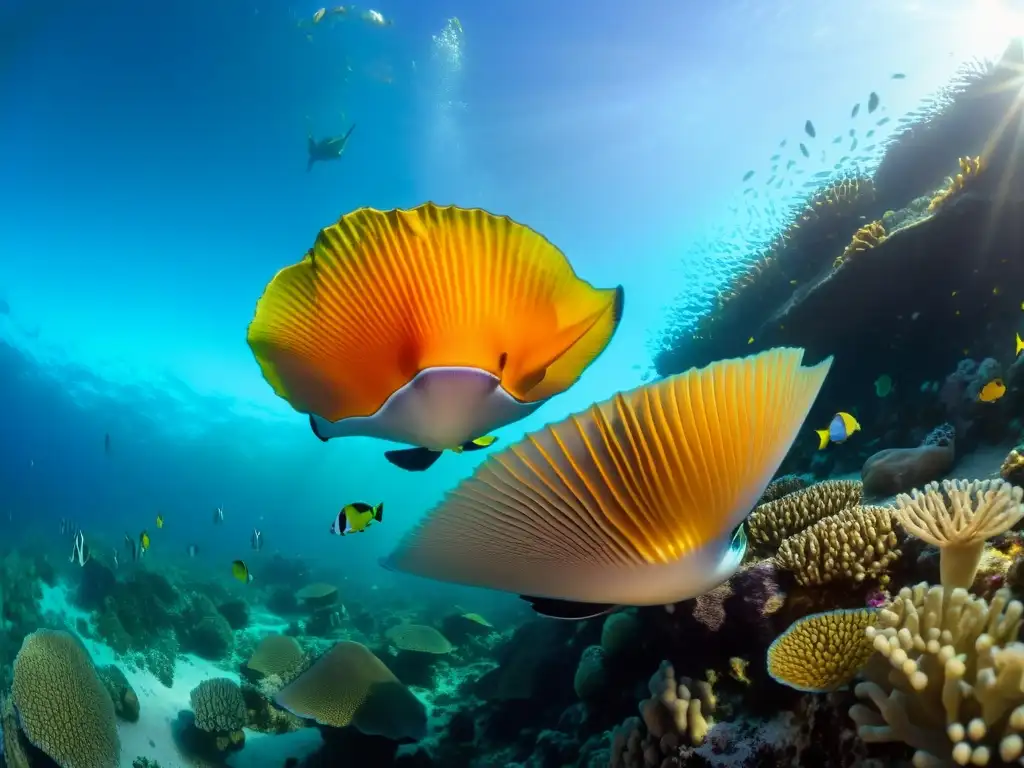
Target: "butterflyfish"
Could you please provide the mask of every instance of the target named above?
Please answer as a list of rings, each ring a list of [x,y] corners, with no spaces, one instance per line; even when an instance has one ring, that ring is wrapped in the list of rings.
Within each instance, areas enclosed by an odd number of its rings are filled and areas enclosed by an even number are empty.
[[[738,570],[747,546],[743,523],[769,483],[798,434],[833,362],[831,357],[813,366],[804,366],[802,349],[778,348],[741,359],[724,360],[636,388],[541,429],[488,458],[410,531],[382,564],[389,569],[444,581],[520,594],[539,613],[559,618],[587,618],[626,606],[671,604],[705,594]]]
[[[352,533],[363,532],[370,524],[382,522],[383,502],[374,506],[361,502],[354,502],[343,507],[332,523],[330,530],[331,534],[343,536]]]
[[[233,578],[245,584],[249,584],[253,581],[253,577],[243,560],[236,560],[232,562],[231,571]]]
[[[861,429],[859,422],[851,414],[844,412],[839,412],[834,416],[827,429],[815,430],[819,440],[819,450],[823,450],[830,443],[840,444],[844,442],[853,434]]]
[[[147,531],[141,531],[139,538],[139,555],[140,557],[147,552],[150,547],[150,538]]]
[[[577,276],[564,254],[540,234],[510,219],[480,210],[426,203],[410,210],[357,209],[321,231],[303,260],[276,273],[259,300],[246,338],[268,384],[297,411],[308,415],[312,431],[321,440],[357,435],[381,438],[437,452],[462,447],[533,412],[548,399],[568,389],[608,345],[622,317],[623,288],[598,289]],[[392,450],[387,457],[396,465],[411,464]]]
[[[1016,347],[1015,356],[1020,356],[1023,351],[1024,353],[1024,342],[1019,333],[1016,336]]]
[[[164,519],[161,514],[157,514],[155,522],[157,529],[162,529],[164,524]]]
[[[980,390],[978,394],[978,401],[986,403],[994,403],[1003,397],[1006,392],[1006,386],[1004,382],[1001,378],[995,378],[984,385]]]
[[[75,533],[72,553],[69,558],[69,562],[76,563],[80,566],[84,566],[86,562],[90,559],[90,551],[88,546],[85,542],[84,533],[80,530]]]
[[[424,448],[413,448],[386,451],[384,455],[389,462],[398,467],[410,471],[423,471],[430,468],[444,452]],[[495,436],[484,436],[450,449],[457,454],[478,451],[490,446],[499,438]]]

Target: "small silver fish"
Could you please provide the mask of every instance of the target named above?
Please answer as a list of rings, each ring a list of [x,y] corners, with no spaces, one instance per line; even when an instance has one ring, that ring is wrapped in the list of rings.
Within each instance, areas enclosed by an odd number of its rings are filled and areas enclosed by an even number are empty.
[[[261,530],[253,529],[251,536],[251,546],[253,550],[258,551],[262,550],[262,543],[263,545]]]

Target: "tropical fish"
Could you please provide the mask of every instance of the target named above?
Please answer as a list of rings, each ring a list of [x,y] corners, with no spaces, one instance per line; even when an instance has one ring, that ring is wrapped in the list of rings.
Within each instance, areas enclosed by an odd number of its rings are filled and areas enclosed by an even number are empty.
[[[436,451],[426,448],[387,450],[384,455],[389,462],[398,467],[410,471],[423,471],[431,467],[442,454],[442,451]],[[484,436],[455,447],[450,450],[457,454],[481,450],[493,444],[498,438],[494,436]]]
[[[327,8],[319,8],[313,15],[312,22],[315,26],[317,24],[323,19],[327,12]]]
[[[882,374],[875,380],[874,385],[876,396],[880,398],[885,398],[892,392],[893,384],[891,376],[887,374]]]
[[[816,131],[814,126],[811,120],[807,120],[805,124],[805,131],[810,138],[816,138]]]
[[[60,525],[60,534],[63,536],[69,536],[73,538],[78,531],[78,527],[73,521],[68,518],[61,518]]]
[[[253,529],[251,536],[251,548],[256,551],[260,551],[262,548],[262,535],[260,530]]]
[[[850,114],[851,119],[856,117],[858,115],[860,107],[860,102],[854,105],[851,111],[851,116]],[[852,136],[852,130],[851,133]]]
[[[393,23],[391,20],[387,19],[378,11],[372,9],[362,12],[360,15],[360,19],[374,26],[389,26]]]
[[[877,93],[871,92],[869,96],[868,105],[868,113],[872,113],[876,110],[880,103],[880,99]]]
[[[819,450],[824,449],[830,442],[840,444],[844,442],[853,434],[862,428],[853,416],[845,412],[839,412],[834,416],[827,429],[815,430],[819,438]]]
[[[1020,356],[1023,351],[1024,353],[1024,342],[1019,333],[1016,336],[1016,347],[1015,356]]]
[[[576,276],[566,257],[540,234],[510,219],[479,210],[427,203],[410,210],[358,209],[322,231],[303,261],[279,271],[260,298],[246,339],[272,390],[308,416],[313,433],[321,440],[357,435],[377,437],[439,452],[462,446],[530,414],[550,398],[568,389],[609,343],[622,317],[623,288],[597,289]]]
[[[214,525],[223,524],[224,520],[224,512],[223,507],[218,507],[214,510],[213,517],[213,521]]]
[[[140,558],[147,552],[150,547],[150,538],[147,531],[141,531],[139,538],[139,556]]]
[[[199,550],[198,545],[194,544],[190,544],[187,548],[187,553],[188,557],[194,559],[197,555]]]
[[[585,618],[610,612],[620,606],[673,604],[708,592],[732,576],[742,562],[747,544],[743,524],[798,434],[830,368],[831,358],[811,367],[802,366],[803,349],[772,349],[747,358],[721,361],[636,388],[537,431],[487,459],[416,526],[382,564],[389,569],[445,581],[520,594],[539,613],[559,618]]]
[[[231,569],[232,576],[243,583],[248,584],[253,581],[253,577],[243,560],[236,560],[232,562]]]
[[[158,529],[162,529],[164,524],[164,519],[161,514],[157,514],[155,521],[156,526]]]
[[[352,533],[364,532],[371,524],[382,522],[383,508],[383,502],[373,506],[360,502],[354,502],[343,507],[332,523],[330,530],[331,534],[343,536]]]
[[[809,158],[809,151],[806,146],[802,143],[799,143],[799,148],[801,152],[805,158]]]
[[[995,378],[984,385],[978,393],[978,399],[980,402],[991,403],[995,402],[1002,398],[1006,392],[1006,386],[1004,382],[1001,378]]]
[[[744,182],[749,181],[755,174],[755,170],[751,170],[747,172],[746,172],[742,178],[743,183]]]
[[[80,566],[84,566],[90,557],[90,553],[89,548],[84,539],[84,535],[82,531],[78,531],[75,535],[72,554],[69,558],[69,562],[76,563]]]

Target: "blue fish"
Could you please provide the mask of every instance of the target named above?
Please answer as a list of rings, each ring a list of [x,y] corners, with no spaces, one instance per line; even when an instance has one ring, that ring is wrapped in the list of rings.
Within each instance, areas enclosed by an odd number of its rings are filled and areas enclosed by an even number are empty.
[[[851,414],[844,412],[839,412],[834,416],[827,429],[816,430],[819,440],[819,450],[823,449],[830,443],[842,444],[853,434],[861,429],[859,422]]]

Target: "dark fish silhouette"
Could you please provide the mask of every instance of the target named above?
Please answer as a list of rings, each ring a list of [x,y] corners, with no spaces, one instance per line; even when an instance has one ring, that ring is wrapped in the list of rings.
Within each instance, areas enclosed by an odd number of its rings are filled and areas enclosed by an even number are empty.
[[[308,155],[307,172],[312,168],[315,162],[335,160],[341,157],[344,151],[348,140],[356,124],[353,124],[344,135],[329,137],[316,141],[311,134],[308,138]]]

